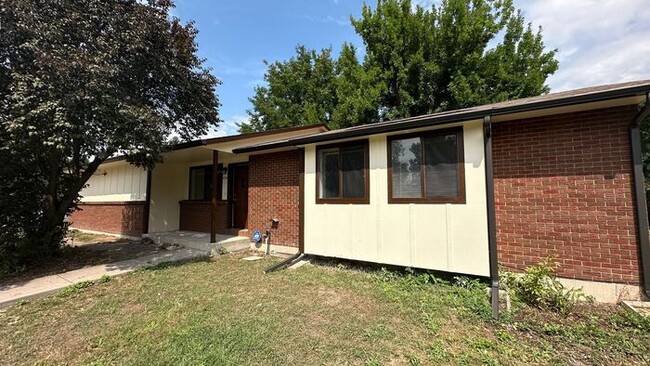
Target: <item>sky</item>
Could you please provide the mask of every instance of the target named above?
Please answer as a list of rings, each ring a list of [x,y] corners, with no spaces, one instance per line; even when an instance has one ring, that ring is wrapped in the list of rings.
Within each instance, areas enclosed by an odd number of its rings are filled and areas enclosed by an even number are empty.
[[[237,123],[247,122],[246,110],[252,107],[248,99],[253,95],[255,86],[264,83],[265,61],[289,60],[294,54],[296,45],[300,44],[318,50],[332,46],[335,56],[345,40],[363,50],[362,40],[354,31],[349,20],[351,16],[358,19],[364,0],[230,0],[176,0],[172,15],[186,22],[192,20],[199,31],[197,38],[200,56],[206,59],[205,63],[223,83],[216,88],[221,104],[219,112],[222,121],[217,129],[209,132],[210,137],[237,134]],[[553,93],[582,87],[650,78],[650,7],[647,0],[515,0],[515,6],[522,10],[524,17],[536,27],[541,26],[546,47],[558,50],[559,70],[546,80]],[[437,4],[440,0],[418,0],[413,2],[426,7]],[[372,7],[377,0],[368,0]]]

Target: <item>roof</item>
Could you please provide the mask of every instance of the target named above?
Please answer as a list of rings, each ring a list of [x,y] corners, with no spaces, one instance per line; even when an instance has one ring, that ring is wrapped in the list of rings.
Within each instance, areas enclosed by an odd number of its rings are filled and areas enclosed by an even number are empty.
[[[480,119],[488,115],[496,116],[594,102],[644,95],[650,92],[650,80],[642,80],[608,85],[596,86],[520,99],[437,113],[389,121],[362,125],[336,130],[329,131],[313,135],[274,141],[233,150],[234,153],[246,153],[335,140],[388,132]]]
[[[174,145],[170,148],[171,151],[175,151],[190,148],[209,145],[226,142],[230,142],[263,137],[269,137],[276,135],[313,129],[315,134],[330,130],[326,124],[315,124],[313,125],[308,125],[291,127],[259,132],[250,133],[228,136],[194,140]],[[121,155],[107,159],[105,163],[124,160],[127,156]]]

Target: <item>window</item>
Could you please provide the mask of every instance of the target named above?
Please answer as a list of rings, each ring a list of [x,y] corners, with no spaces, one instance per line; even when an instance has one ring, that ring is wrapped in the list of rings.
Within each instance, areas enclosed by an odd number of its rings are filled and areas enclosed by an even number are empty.
[[[189,186],[189,200],[211,200],[212,167],[211,164],[207,166],[193,167],[190,168]]]
[[[317,169],[317,203],[369,203],[368,152],[368,141],[356,142],[317,147],[317,159],[316,163]]]
[[[465,203],[464,165],[462,128],[449,129],[423,132],[414,134],[393,136],[388,138],[389,170],[389,203]]]

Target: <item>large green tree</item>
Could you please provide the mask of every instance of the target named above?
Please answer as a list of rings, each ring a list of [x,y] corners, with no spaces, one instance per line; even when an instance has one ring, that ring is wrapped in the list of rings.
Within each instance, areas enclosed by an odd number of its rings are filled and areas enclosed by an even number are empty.
[[[1,255],[11,255],[25,250],[41,253],[53,253],[59,247],[65,228],[64,217],[74,209],[81,190],[100,164],[113,155],[122,154],[133,164],[148,168],[159,162],[169,133],[175,133],[186,139],[197,137],[218,124],[218,100],[214,91],[219,81],[203,65],[203,60],[197,56],[196,31],[192,23],[184,24],[168,15],[173,2],[165,0],[0,0],[0,161],[0,229]]]
[[[353,47],[345,43],[330,75],[322,80],[320,86],[325,93],[334,90],[328,100],[329,112],[319,115],[317,120],[302,118],[307,106],[317,103],[316,93],[304,93],[297,101],[273,86],[280,84],[294,85],[315,84],[309,79],[301,79],[303,74],[288,71],[297,59],[272,64],[265,76],[268,87],[259,87],[251,101],[253,106],[250,113],[253,124],[244,127],[249,130],[262,130],[288,126],[324,122],[335,128],[405,117],[542,94],[550,91],[545,82],[548,76],[557,70],[558,64],[554,57],[556,50],[545,50],[541,29],[533,30],[510,0],[444,0],[437,6],[426,9],[412,4],[409,0],[379,0],[374,8],[364,4],[360,19],[351,19],[352,26],[363,41],[366,53],[362,64],[358,61]],[[300,47],[299,54],[314,52]],[[282,123],[278,123],[278,114],[282,114]]]
[[[269,66],[265,76],[266,86],[256,86],[255,95],[251,98],[254,108],[248,111],[250,118],[250,123],[240,125],[240,132],[247,132],[267,130],[306,124],[327,123],[331,120],[335,103],[334,74],[335,64],[331,57],[331,49],[324,49],[319,52],[307,49],[303,46],[297,46],[296,55],[286,62],[265,63]]]

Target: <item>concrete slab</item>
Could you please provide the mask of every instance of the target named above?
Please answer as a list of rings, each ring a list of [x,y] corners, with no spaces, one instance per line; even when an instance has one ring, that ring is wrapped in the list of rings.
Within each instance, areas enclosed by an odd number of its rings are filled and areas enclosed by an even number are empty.
[[[193,249],[180,249],[172,251],[162,251],[158,253],[124,261],[108,264],[84,268],[55,275],[51,275],[28,281],[0,288],[0,308],[4,308],[22,300],[30,300],[43,297],[59,291],[68,286],[83,281],[95,281],[106,275],[110,276],[114,276],[132,271],[166,262],[172,262],[209,256],[209,252]]]
[[[158,244],[166,243],[167,244],[176,244],[187,248],[191,248],[206,251],[212,254],[220,254],[220,248],[224,249],[228,252],[234,252],[246,249],[250,246],[250,241],[249,237],[225,235],[218,234],[214,243],[210,243],[210,234],[197,232],[185,231],[170,231],[166,232],[157,232],[144,235],[151,238]]]
[[[311,258],[307,257],[304,258],[294,263],[290,266],[289,265],[288,269],[293,270],[295,270],[302,267],[303,266],[311,263]]]
[[[248,256],[250,257],[246,257],[242,258],[242,260],[247,261],[255,261],[263,259],[265,257],[259,256]]]
[[[644,301],[624,301],[626,300],[622,301],[622,305],[629,310],[646,317],[650,316],[650,302]]]

